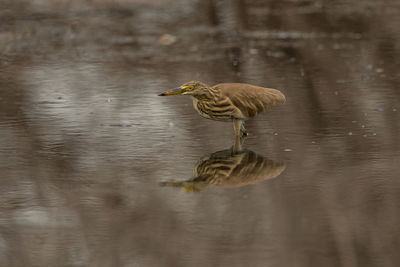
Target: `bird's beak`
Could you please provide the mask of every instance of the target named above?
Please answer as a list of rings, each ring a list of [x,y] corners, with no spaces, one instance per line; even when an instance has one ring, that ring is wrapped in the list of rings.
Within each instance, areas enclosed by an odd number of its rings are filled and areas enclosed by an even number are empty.
[[[179,88],[176,89],[171,91],[164,92],[158,95],[160,96],[164,96],[177,95],[181,95],[186,92],[186,90]]]
[[[195,189],[193,184],[188,184],[190,185],[185,185],[181,187],[181,190],[182,192],[191,193],[195,192]]]
[[[180,182],[176,181],[163,181],[165,182],[160,182],[160,186],[163,187],[167,186],[168,187],[178,187],[180,188],[182,192],[193,193],[191,192],[196,192],[196,189],[193,182],[189,181],[184,181]]]

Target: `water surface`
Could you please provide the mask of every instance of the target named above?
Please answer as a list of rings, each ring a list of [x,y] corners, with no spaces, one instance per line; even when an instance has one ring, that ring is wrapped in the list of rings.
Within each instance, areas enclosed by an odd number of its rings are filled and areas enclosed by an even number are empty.
[[[375,266],[398,266],[400,189],[399,170],[400,131],[399,50],[400,7],[396,1],[339,1],[334,4],[327,1],[284,1],[280,4],[274,1],[238,1],[237,6],[225,1],[114,1],[62,1],[57,4],[45,1],[25,4],[1,0],[0,55],[0,266]],[[157,94],[191,80],[199,80],[211,84],[223,82],[243,82],[279,89],[287,96],[287,102],[247,122],[246,127],[250,134],[244,143],[245,151],[240,155],[228,154],[233,142],[232,124],[203,119],[194,111],[189,97],[158,97]],[[225,172],[217,177],[200,175],[216,163],[224,165]],[[199,191],[193,182],[196,177],[201,177]],[[160,186],[172,181],[174,186]]]

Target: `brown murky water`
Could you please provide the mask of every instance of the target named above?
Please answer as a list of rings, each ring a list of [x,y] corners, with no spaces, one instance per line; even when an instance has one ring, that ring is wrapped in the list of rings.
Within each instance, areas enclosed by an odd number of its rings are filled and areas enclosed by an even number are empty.
[[[1,0],[0,16],[0,266],[7,266],[377,266],[400,266],[400,222],[400,117],[399,62],[400,50],[400,6],[398,1],[255,1],[187,1],[9,1]],[[157,97],[158,93],[195,79],[211,84],[223,82],[243,82],[280,89],[287,95],[287,103],[246,123],[250,135],[244,145],[246,150],[236,156],[229,152],[233,139],[233,125],[204,119],[196,114],[188,97]],[[217,164],[224,165],[214,176],[206,173]]]

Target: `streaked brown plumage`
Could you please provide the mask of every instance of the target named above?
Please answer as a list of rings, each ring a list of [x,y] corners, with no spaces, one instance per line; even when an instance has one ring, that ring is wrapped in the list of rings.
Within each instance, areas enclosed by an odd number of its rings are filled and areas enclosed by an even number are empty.
[[[276,105],[284,103],[286,99],[284,95],[279,91],[275,89],[261,87],[248,84],[236,83],[222,83],[211,87],[203,83],[196,81],[192,81],[184,84],[177,90],[160,94],[161,96],[174,95],[191,95],[193,98],[193,105],[197,112],[203,117],[214,120],[225,121],[234,121],[235,136],[248,135],[243,125],[244,121],[256,115],[261,112],[265,111]]]
[[[211,186],[228,187],[239,187],[251,184],[255,184],[266,179],[271,179],[280,175],[285,168],[285,164],[272,161],[261,156],[249,150],[245,150],[238,153],[235,153],[230,149],[213,153],[208,157],[204,157],[199,160],[194,168],[193,172],[194,178],[184,181],[170,181],[162,182],[161,185],[164,186],[180,187],[187,192],[199,192]]]

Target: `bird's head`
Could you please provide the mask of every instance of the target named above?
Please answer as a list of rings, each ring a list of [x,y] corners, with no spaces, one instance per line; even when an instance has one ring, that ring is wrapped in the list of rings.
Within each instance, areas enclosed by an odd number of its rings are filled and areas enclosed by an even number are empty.
[[[208,86],[205,84],[198,81],[191,81],[189,82],[184,84],[174,90],[165,92],[158,95],[161,96],[180,95],[188,95],[197,96],[205,94],[208,92]]]

